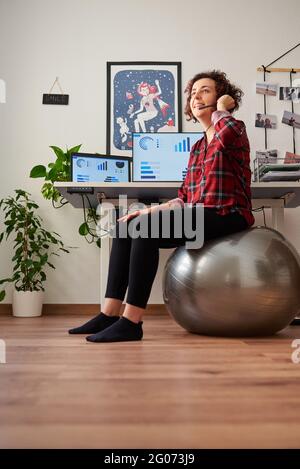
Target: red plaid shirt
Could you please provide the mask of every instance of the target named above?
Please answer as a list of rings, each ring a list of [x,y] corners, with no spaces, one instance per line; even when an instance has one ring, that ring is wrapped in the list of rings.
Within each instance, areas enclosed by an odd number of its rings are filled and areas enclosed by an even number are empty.
[[[186,177],[178,192],[178,197],[184,202],[195,204],[203,203],[205,207],[216,208],[218,214],[225,215],[237,211],[244,217],[250,226],[255,222],[252,212],[250,183],[251,185],[250,154],[249,143],[244,122],[235,119],[228,111],[215,111],[212,115],[212,120],[216,133],[208,146],[206,135],[194,144],[191,151]]]

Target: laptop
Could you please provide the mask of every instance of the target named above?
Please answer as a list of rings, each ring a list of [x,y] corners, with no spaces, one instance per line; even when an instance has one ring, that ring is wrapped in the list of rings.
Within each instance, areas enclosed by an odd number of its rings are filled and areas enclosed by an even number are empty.
[[[132,181],[137,182],[182,182],[186,175],[191,148],[197,141],[203,137],[203,132],[186,132],[176,133],[172,132],[168,133],[133,133],[133,176]]]
[[[131,171],[130,169],[131,157],[83,153],[73,153],[71,157],[71,173],[73,182],[130,182],[131,178]]]

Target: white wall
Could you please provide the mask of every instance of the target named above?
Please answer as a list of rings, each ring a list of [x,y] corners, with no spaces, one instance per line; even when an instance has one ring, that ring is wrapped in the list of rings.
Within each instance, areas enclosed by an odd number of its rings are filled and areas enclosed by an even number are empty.
[[[0,104],[0,141],[1,147],[0,198],[12,194],[15,188],[23,188],[30,191],[41,207],[41,213],[49,228],[59,232],[66,244],[79,246],[75,253],[59,258],[56,271],[49,273],[46,303],[95,303],[99,301],[99,268],[97,248],[88,245],[76,232],[81,220],[81,212],[68,206],[56,211],[40,195],[41,180],[33,180],[28,177],[30,169],[37,164],[48,164],[52,155],[49,145],[64,147],[83,143],[82,152],[106,151],[106,61],[182,61],[183,85],[197,72],[214,68],[225,70],[232,81],[241,86],[245,93],[243,105],[236,116],[246,122],[253,151],[264,148],[264,131],[254,127],[254,113],[263,110],[262,98],[255,95],[255,82],[262,79],[255,67],[268,63],[299,42],[300,0],[273,1],[215,0],[211,2],[200,0],[151,0],[106,1],[96,0],[0,0],[0,78],[6,81],[6,104]],[[60,78],[61,86],[70,96],[70,106],[42,106],[42,94],[48,91],[56,76]],[[290,209],[286,214],[285,235],[300,249],[300,211]],[[281,125],[279,130],[270,132],[270,148],[292,151],[291,128]],[[10,274],[10,253],[6,246],[0,245],[0,277]],[[300,67],[300,47],[277,64],[283,67]],[[151,302],[161,302],[161,268],[152,291]],[[274,101],[269,111],[281,116],[284,104]],[[288,76],[279,74],[271,79],[289,86]],[[296,130],[297,135],[296,150],[300,153],[300,131]],[[190,123],[184,122],[184,130],[198,130]],[[171,252],[164,251],[162,261]],[[295,112],[300,112],[300,105],[295,105]],[[12,300],[8,294],[7,303]]]

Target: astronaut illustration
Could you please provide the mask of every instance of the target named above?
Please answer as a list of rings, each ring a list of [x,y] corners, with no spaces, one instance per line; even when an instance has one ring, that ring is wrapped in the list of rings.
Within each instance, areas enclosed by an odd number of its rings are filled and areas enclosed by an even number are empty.
[[[128,136],[127,134],[129,133],[129,129],[127,125],[127,119],[124,120],[123,117],[118,117],[116,120],[117,124],[120,126],[119,131],[121,135],[121,139],[122,143],[126,142]]]

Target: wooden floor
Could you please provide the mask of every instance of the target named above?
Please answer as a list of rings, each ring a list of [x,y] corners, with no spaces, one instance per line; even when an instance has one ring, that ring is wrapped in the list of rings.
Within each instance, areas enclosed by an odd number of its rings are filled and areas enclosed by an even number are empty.
[[[300,448],[300,364],[294,364],[291,359],[293,338],[300,338],[300,327],[289,327],[275,337],[255,339],[228,339],[199,336],[186,333],[166,315],[146,317],[144,323],[144,340],[136,343],[100,344],[87,343],[84,336],[68,336],[67,329],[86,320],[86,316],[45,316],[33,319],[19,319],[0,314],[0,338],[5,340],[7,347],[7,364],[0,364],[0,448]]]

